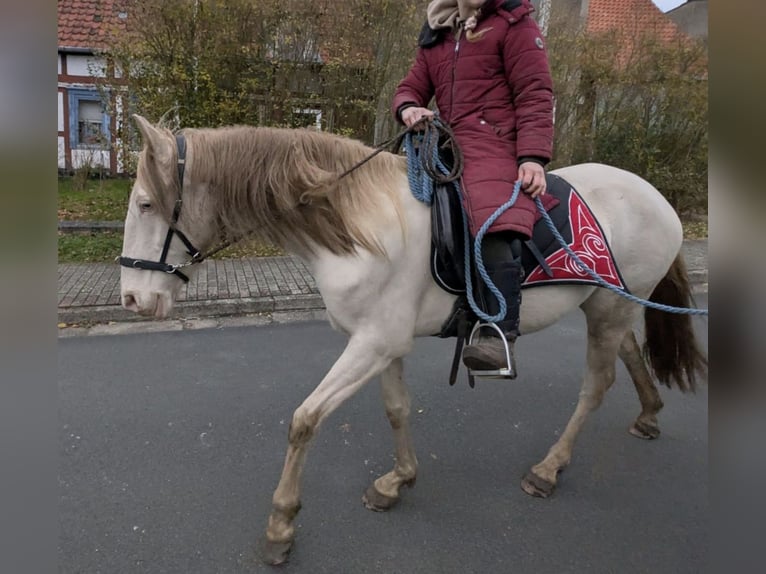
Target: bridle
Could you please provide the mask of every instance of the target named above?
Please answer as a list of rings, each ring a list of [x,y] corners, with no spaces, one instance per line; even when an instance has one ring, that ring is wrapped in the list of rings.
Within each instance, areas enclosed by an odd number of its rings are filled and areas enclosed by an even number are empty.
[[[179,182],[178,193],[159,261],[153,261],[120,256],[118,260],[121,266],[137,269],[153,271],[162,271],[166,273],[175,275],[186,283],[190,282],[188,277],[180,269],[202,262],[208,256],[224,248],[227,244],[203,255],[177,226],[183,202],[182,194],[186,155],[186,141],[182,134],[176,134],[175,138],[178,152],[177,166]],[[191,259],[183,263],[177,264],[170,264],[165,261],[174,235],[177,235],[184,244]]]

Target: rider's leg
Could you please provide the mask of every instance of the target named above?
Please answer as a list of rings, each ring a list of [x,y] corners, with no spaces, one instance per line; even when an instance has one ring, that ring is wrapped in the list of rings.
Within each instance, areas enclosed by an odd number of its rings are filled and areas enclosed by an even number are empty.
[[[519,315],[521,300],[520,286],[523,276],[520,254],[520,241],[516,241],[520,236],[506,231],[485,236],[482,246],[482,254],[485,267],[490,278],[506,300],[507,310],[505,317],[495,322],[503,334],[508,344],[510,352],[511,364],[507,365],[504,345],[494,329],[485,328],[479,332],[480,336],[474,344],[466,346],[462,356],[464,364],[474,370],[496,370],[509,366],[514,377],[516,373],[514,353],[514,343],[519,334]],[[480,307],[489,315],[498,315],[500,308],[498,300],[480,277],[477,281]],[[515,242],[516,248],[512,247]]]

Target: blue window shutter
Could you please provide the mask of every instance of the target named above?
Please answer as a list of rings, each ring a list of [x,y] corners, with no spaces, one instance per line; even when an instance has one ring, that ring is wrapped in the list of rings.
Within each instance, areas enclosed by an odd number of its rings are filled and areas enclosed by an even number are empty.
[[[110,120],[110,116],[104,110],[103,115],[103,130],[104,136],[109,148],[111,148]],[[98,100],[102,103],[104,101]]]
[[[79,146],[79,142],[77,125],[78,111],[78,99],[75,94],[75,90],[68,90],[69,104],[69,125],[70,149],[73,149]]]

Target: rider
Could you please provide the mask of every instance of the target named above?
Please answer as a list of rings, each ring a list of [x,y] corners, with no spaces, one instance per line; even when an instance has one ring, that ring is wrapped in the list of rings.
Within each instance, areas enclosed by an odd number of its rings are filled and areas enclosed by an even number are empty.
[[[490,228],[482,243],[482,257],[490,278],[507,300],[507,315],[497,323],[509,344],[514,372],[513,344],[519,335],[520,286],[523,274],[518,241],[530,238],[537,213],[533,199],[547,192],[544,167],[552,157],[553,123],[552,81],[542,34],[531,16],[534,9],[528,0],[432,0],[427,7],[427,21],[420,34],[416,59],[409,72],[399,85],[393,99],[392,110],[398,120],[409,126],[434,113],[426,107],[434,96],[442,120],[450,124],[465,161],[461,184],[471,232],[474,237],[486,219],[511,197],[516,180],[520,180],[522,192],[513,206],[502,214]],[[493,370],[506,367],[504,346],[493,329],[481,329],[479,341],[464,350],[463,361],[470,369]],[[499,302],[481,280],[480,305],[491,316],[499,313]]]

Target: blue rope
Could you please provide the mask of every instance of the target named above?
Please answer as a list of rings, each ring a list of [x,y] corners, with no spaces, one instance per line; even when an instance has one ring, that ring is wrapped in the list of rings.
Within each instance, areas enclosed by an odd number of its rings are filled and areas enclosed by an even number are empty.
[[[515,183],[511,198],[498,208],[485,222],[478,231],[473,244],[473,252],[478,274],[499,302],[499,313],[491,316],[481,310],[475,301],[471,276],[470,258],[466,257],[465,266],[466,294],[469,305],[478,318],[486,322],[496,322],[503,319],[507,312],[507,303],[502,293],[491,280],[484,265],[481,253],[481,246],[484,236],[493,223],[508,209],[514,205],[520,192],[521,180]],[[417,140],[419,149],[429,149],[430,138],[435,137],[429,129],[423,134],[406,133],[404,144],[408,167],[408,179],[414,198],[430,206],[433,200],[434,182],[423,167],[426,158],[420,157],[416,150],[415,140]],[[635,303],[658,310],[671,313],[708,316],[708,310],[668,306],[639,298],[622,289],[608,283],[586,265],[568,245],[555,226],[539,198],[535,198],[535,203],[547,226],[561,246],[580,268],[588,274],[599,285]],[[438,157],[438,145],[433,145],[432,163],[445,175],[450,172]],[[468,253],[471,243],[467,217],[463,209],[463,224],[466,253]],[[458,181],[451,181],[462,204],[464,205],[462,192]],[[434,122],[440,121],[435,117]]]
[[[486,322],[496,322],[502,320],[507,312],[507,305],[504,297],[501,292],[494,284],[486,271],[480,251],[481,242],[486,231],[501,214],[515,203],[520,187],[520,182],[517,182],[511,199],[493,214],[482,227],[477,235],[474,245],[477,270],[482,279],[499,302],[499,311],[497,315],[489,315],[482,311],[476,303],[473,292],[472,277],[470,266],[470,257],[466,257],[465,264],[466,294],[469,305],[478,318]],[[418,149],[429,149],[428,145],[433,134],[429,129],[425,134],[408,132],[405,137],[404,145],[408,167],[408,179],[413,196],[420,201],[428,205],[432,205],[434,188],[434,182],[423,167],[426,158],[420,156],[416,150],[415,144],[417,139]],[[449,171],[438,156],[438,145],[433,145],[432,161],[442,174],[447,175]],[[463,209],[463,222],[464,238],[467,254],[471,243],[466,214]],[[462,191],[457,181],[451,182],[463,206]],[[435,118],[432,122],[436,123],[440,121]]]
[[[408,179],[413,196],[420,201],[428,205],[432,204],[433,199],[434,181],[424,166],[427,160],[418,153],[417,149],[433,149],[431,160],[441,173],[446,175],[450,172],[440,159],[438,151],[438,145],[432,145],[432,138],[439,137],[435,130],[427,130],[416,134],[411,131],[406,133],[404,143],[408,167]],[[433,123],[439,125],[439,120],[434,118]],[[460,186],[453,182],[458,190]],[[416,141],[418,146],[416,149]]]

